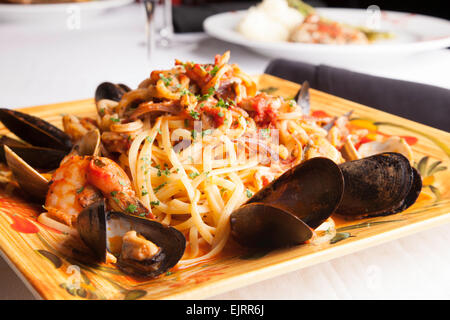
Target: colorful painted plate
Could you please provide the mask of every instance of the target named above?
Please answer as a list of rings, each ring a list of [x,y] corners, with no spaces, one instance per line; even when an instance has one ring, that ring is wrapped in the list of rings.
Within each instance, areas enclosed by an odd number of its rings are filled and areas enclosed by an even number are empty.
[[[183,269],[175,268],[156,279],[150,280],[134,279],[109,266],[83,262],[82,249],[73,243],[70,237],[40,224],[36,219],[42,208],[10,195],[4,190],[0,190],[0,245],[3,255],[36,296],[45,299],[198,299],[215,295],[360,250],[369,250],[373,246],[442,224],[450,221],[450,162],[450,134],[346,100],[311,89],[312,111],[317,114],[339,115],[353,110],[352,125],[368,129],[370,135],[403,135],[412,146],[414,153],[414,165],[422,173],[424,187],[418,201],[407,210],[396,215],[352,221],[344,221],[336,218],[337,234],[331,241],[318,245],[306,244],[284,250],[250,252],[228,246],[223,254],[211,260]],[[95,114],[94,103],[92,99],[21,109],[45,119],[57,125],[61,126],[61,114],[71,113],[81,116],[91,116]],[[266,75],[257,78],[260,90],[292,98],[300,87],[296,84]],[[7,133],[7,129],[0,127],[0,133]]]

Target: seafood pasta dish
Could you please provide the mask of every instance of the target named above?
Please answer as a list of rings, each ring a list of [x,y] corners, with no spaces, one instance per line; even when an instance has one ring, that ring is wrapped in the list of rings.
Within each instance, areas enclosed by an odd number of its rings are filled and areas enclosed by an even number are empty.
[[[349,219],[371,216],[394,214],[405,209],[415,202],[421,188],[421,177],[410,164],[412,156],[410,148],[403,138],[392,136],[373,141],[367,139],[367,130],[348,125],[351,112],[338,117],[329,117],[309,112],[308,83],[303,84],[296,97],[288,99],[259,91],[256,82],[235,64],[229,62],[231,53],[226,52],[209,63],[176,60],[174,67],[168,70],[154,70],[134,90],[125,85],[106,82],[99,85],[95,93],[96,117],[88,118],[71,114],[63,115],[63,131],[31,115],[8,109],[0,109],[0,121],[21,140],[3,136],[4,159],[12,173],[11,184],[42,204],[45,210],[39,217],[40,222],[81,239],[99,261],[116,265],[127,273],[147,277],[155,277],[176,265],[189,265],[217,256],[231,240],[244,247],[285,247],[322,239],[334,235],[333,213],[339,214]]]

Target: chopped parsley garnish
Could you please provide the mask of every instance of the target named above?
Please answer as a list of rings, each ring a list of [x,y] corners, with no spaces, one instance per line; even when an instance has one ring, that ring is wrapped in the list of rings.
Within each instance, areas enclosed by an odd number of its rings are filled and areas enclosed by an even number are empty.
[[[230,103],[226,101],[225,101],[221,98],[220,98],[217,103],[216,106],[219,107],[229,109],[230,107]]]
[[[209,129],[202,131],[202,137],[205,137],[203,136],[208,135],[212,133],[212,129]]]
[[[113,191],[110,193],[113,197],[117,195],[118,191]]]
[[[198,112],[191,110],[193,111],[189,111],[191,112],[189,113],[191,117],[197,120],[199,120],[200,114]]]
[[[81,193],[84,189],[84,186],[83,186],[77,190],[76,191],[77,194]]]
[[[160,201],[159,200],[157,201],[152,201],[151,200],[150,205],[155,206],[160,205]]]
[[[224,117],[224,113],[223,112],[219,112],[218,115],[220,117]]]
[[[137,210],[137,206],[133,204],[131,204],[127,207],[126,211],[132,213],[133,213]]]
[[[214,66],[214,67],[209,73],[210,75],[215,76],[219,70],[219,67],[218,66]]]
[[[192,93],[190,91],[184,88],[183,88],[180,93],[183,97],[185,95],[189,95]]]
[[[251,198],[253,195],[253,193],[248,189],[246,189],[246,194],[248,198]]]
[[[161,184],[155,188],[154,189],[155,194],[157,192],[167,184],[167,182],[165,182]]]
[[[145,190],[142,190],[141,195],[144,196],[148,194],[149,193]]]
[[[195,172],[191,172],[189,175],[190,178],[193,179],[198,176],[199,176],[199,173]]]
[[[120,119],[119,118],[115,118],[111,117],[110,120],[114,122],[120,122]]]
[[[163,81],[165,85],[165,86],[169,86],[171,84],[172,80],[172,78],[170,77],[165,77],[161,72],[159,75],[161,80],[163,80]]]
[[[214,94],[216,90],[214,87],[212,87],[208,89],[208,93],[207,93],[202,96],[197,96],[197,100],[201,101],[206,100],[213,95],[214,95]]]
[[[270,133],[270,128],[264,128],[266,129],[262,129],[260,130],[262,137],[266,138],[269,137]]]

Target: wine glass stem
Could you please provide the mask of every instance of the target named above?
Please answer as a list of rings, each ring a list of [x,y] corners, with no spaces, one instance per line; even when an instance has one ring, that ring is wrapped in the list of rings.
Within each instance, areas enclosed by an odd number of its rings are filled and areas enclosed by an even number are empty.
[[[147,63],[150,68],[151,64],[151,63],[155,45],[154,28],[154,16],[155,8],[157,4],[158,0],[144,0],[144,2],[146,13],[146,33],[147,55]]]
[[[163,46],[165,45],[169,45],[170,43],[173,39],[173,33],[172,10],[172,0],[162,0],[164,1],[163,10],[164,10],[163,15],[163,26],[160,32],[161,41],[160,39],[160,41]]]

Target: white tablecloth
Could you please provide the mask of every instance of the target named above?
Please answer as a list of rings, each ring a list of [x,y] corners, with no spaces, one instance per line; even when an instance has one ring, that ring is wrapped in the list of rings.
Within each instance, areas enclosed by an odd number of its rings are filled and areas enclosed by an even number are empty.
[[[148,75],[145,44],[145,20],[144,9],[139,5],[131,5],[97,15],[81,15],[80,28],[70,29],[67,25],[67,17],[48,18],[43,22],[9,21],[0,23],[0,106],[12,108],[74,100],[92,97],[96,86],[103,81],[123,82],[133,87]],[[450,224],[439,227],[365,250],[212,297],[216,299],[399,299],[431,299],[450,299],[450,251],[447,247],[450,243]],[[201,62],[211,62],[215,54],[231,50],[231,60],[248,73],[255,74],[263,72],[270,59],[256,54],[244,48],[212,39],[202,34],[178,36],[178,41],[185,44],[169,49],[157,49],[150,64],[162,69],[172,66],[176,58]],[[408,57],[398,63],[378,62],[371,65],[350,65],[350,69],[377,75],[426,83],[450,88],[450,52],[445,49]],[[32,295],[1,257],[0,260],[0,299],[33,299]]]

